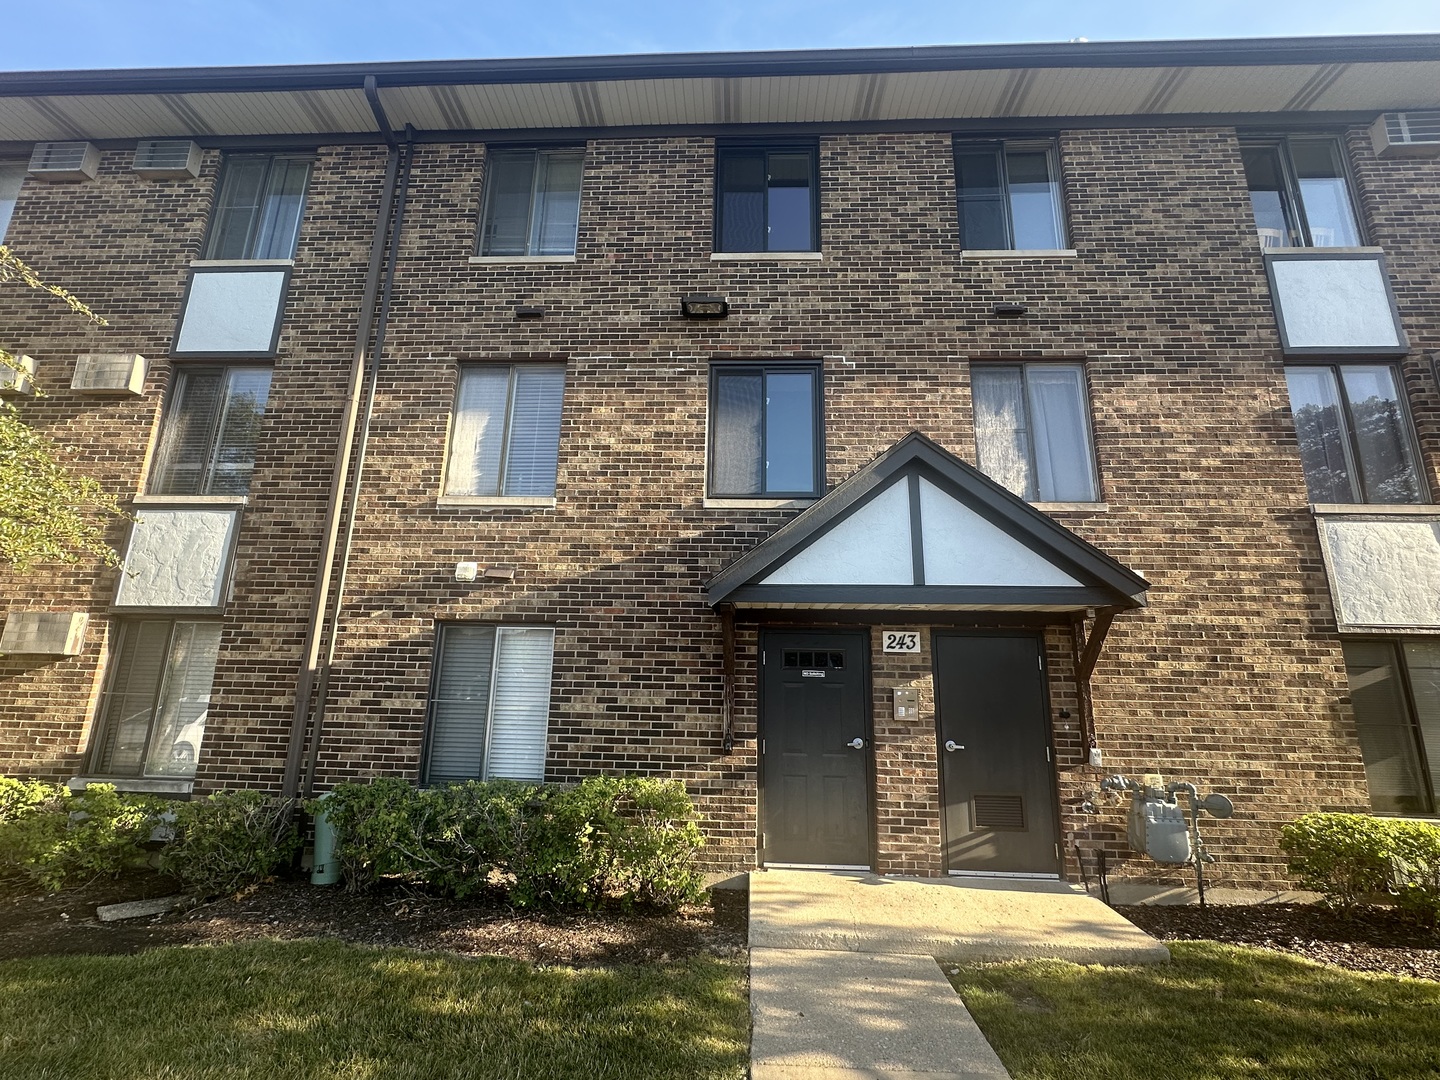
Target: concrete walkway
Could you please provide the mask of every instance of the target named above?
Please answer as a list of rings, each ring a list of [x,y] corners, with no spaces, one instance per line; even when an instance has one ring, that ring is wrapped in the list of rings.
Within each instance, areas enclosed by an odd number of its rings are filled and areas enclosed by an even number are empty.
[[[750,874],[752,1078],[758,1080],[1004,1080],[1009,1076],[936,963],[936,959],[972,961],[1051,957],[1087,963],[1151,963],[1168,961],[1169,951],[1099,902],[1064,882],[1005,879],[897,879],[865,874],[770,870]]]

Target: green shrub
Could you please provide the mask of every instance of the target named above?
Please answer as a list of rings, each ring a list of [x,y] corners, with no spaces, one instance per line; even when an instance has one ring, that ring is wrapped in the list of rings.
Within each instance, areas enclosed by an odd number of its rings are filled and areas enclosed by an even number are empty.
[[[495,883],[507,889],[509,901],[521,907],[541,905],[594,907],[607,901],[671,908],[699,895],[700,879],[692,863],[703,838],[693,820],[693,807],[681,784],[644,778],[595,777],[572,786],[474,781],[421,790],[395,779],[337,786],[324,800],[309,804],[312,813],[322,810],[337,832],[336,855],[349,889],[361,890],[383,877],[391,877],[444,894],[463,897]]]
[[[78,880],[82,882],[106,875],[113,876],[145,859],[144,845],[159,822],[163,803],[153,797],[118,794],[112,784],[90,784],[82,794],[74,795],[59,785],[25,785],[11,780],[4,785],[0,821],[0,875],[27,880],[53,891]]]
[[[1398,905],[1433,923],[1440,914],[1440,826],[1421,821],[1386,819],[1357,814],[1311,813],[1281,827],[1281,848],[1289,857],[1289,871],[1299,877],[1303,886],[1322,892],[1330,904],[1343,909],[1366,903],[1378,896],[1390,895]]]
[[[188,889],[205,896],[230,893],[269,878],[293,856],[299,842],[293,819],[293,800],[246,790],[218,792],[207,798],[173,805],[173,837],[162,852],[162,869],[178,878]]]

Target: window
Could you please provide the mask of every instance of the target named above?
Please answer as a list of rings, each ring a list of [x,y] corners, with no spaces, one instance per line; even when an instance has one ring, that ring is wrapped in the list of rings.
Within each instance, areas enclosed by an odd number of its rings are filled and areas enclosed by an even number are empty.
[[[207,251],[207,258],[221,260],[291,259],[294,255],[312,161],[306,157],[255,154],[229,156],[226,161]]]
[[[483,256],[547,256],[576,254],[581,179],[584,155],[583,149],[561,150],[499,150],[488,153],[485,201],[481,219],[479,253]]]
[[[977,364],[971,366],[975,427],[979,469],[1025,500],[1043,502],[1096,502],[1098,491],[1088,420],[1089,413],[1083,367],[1077,364],[1030,363],[1021,365]]]
[[[819,367],[725,365],[712,368],[711,403],[710,493],[719,497],[817,497],[823,488],[820,410],[820,371]]]
[[[1342,644],[1373,808],[1379,813],[1434,814],[1440,792],[1440,641],[1366,641],[1352,640]]]
[[[563,364],[527,364],[519,365],[478,365],[461,368],[445,487],[445,495],[550,497],[555,494],[560,425],[565,371]]]
[[[439,625],[423,783],[432,784],[478,779],[542,780],[544,776],[553,651],[554,631],[548,628],[451,623]]]
[[[721,146],[716,147],[717,164],[715,250],[722,252],[799,252],[818,251],[818,203],[817,152],[814,146]]]
[[[1286,376],[1309,497],[1312,503],[1420,503],[1427,498],[1417,467],[1417,455],[1401,395],[1397,369],[1388,365],[1344,365],[1287,367]]]
[[[1320,137],[1281,137],[1270,139],[1241,141],[1242,156],[1256,225],[1263,247],[1338,247],[1359,246],[1361,240],[1339,144],[1335,139]]]
[[[98,775],[193,778],[207,716],[221,632],[219,622],[181,622],[159,619],[146,619],[119,623],[109,685],[91,767]]]
[[[1058,250],[1065,246],[1058,168],[1052,142],[982,142],[956,141],[955,160],[961,247],[970,250]]]
[[[248,493],[261,423],[268,397],[272,371],[264,366],[207,367],[178,368],[172,384],[171,399],[165,415],[155,466],[150,482],[150,494],[234,496]]]
[[[0,161],[0,243],[4,242],[7,231],[27,169],[25,163]]]

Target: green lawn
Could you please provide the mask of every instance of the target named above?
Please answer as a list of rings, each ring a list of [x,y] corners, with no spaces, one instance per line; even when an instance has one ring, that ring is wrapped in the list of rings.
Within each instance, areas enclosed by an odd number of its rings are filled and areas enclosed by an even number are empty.
[[[1440,1076],[1440,983],[1357,974],[1262,950],[1203,942],[1171,942],[1173,964],[1149,967],[1107,968],[1042,961],[960,968],[950,979],[1015,1080],[1148,1080],[1228,1078],[1300,1078],[1318,1080],[1433,1078]]]
[[[49,957],[0,963],[0,1073],[6,1080],[260,1078],[265,1080],[471,1078],[634,1080],[665,1078],[742,1078],[748,1063],[748,1014],[743,961],[702,958],[667,964],[596,969],[538,968],[517,961],[355,947],[324,940],[163,949],[119,957]]]

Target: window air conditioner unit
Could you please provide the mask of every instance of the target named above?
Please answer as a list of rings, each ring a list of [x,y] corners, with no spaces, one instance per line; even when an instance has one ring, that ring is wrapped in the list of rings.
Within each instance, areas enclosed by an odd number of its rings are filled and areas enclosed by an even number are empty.
[[[44,142],[35,145],[28,167],[28,176],[45,181],[71,181],[94,180],[97,171],[99,158],[98,149],[90,142]]]
[[[1371,126],[1370,133],[1376,153],[1381,158],[1416,157],[1440,157],[1440,111],[1382,113]]]
[[[132,164],[133,171],[148,179],[180,179],[198,177],[201,164],[201,149],[195,142],[186,140],[146,140],[138,142]]]

